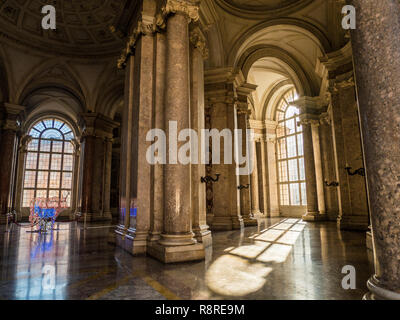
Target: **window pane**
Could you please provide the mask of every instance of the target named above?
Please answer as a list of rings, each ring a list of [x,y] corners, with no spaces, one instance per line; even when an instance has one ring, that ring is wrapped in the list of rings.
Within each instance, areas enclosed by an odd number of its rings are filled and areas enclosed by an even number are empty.
[[[304,181],[305,179],[305,173],[304,162],[304,158],[299,158],[299,163],[300,175],[299,180]]]
[[[39,171],[38,174],[37,184],[37,188],[47,188],[48,186],[48,172],[46,171]]]
[[[73,169],[73,156],[71,155],[66,155],[65,154],[64,159],[63,171],[72,171]]]
[[[69,190],[62,190],[62,196],[61,196],[63,200],[66,200],[67,207],[70,207],[71,205],[71,194]]]
[[[288,150],[288,158],[296,157],[297,155],[297,149],[296,140],[296,136],[292,136],[287,138]]]
[[[59,192],[60,194],[59,190],[50,190],[49,193],[49,198],[54,198],[54,197],[58,199],[59,199]]]
[[[298,154],[299,156],[303,156],[304,154],[303,140],[303,136],[304,135],[301,134],[297,135],[298,147]]]
[[[71,189],[72,185],[72,173],[70,172],[64,172],[62,178],[62,188],[65,189]]]
[[[50,139],[63,140],[64,137],[63,136],[60,131],[53,129],[48,129],[42,133],[42,138],[46,139]]]
[[[303,206],[307,205],[307,201],[306,188],[306,183],[301,183],[301,187],[302,199],[302,204]]]
[[[61,165],[62,155],[60,154],[52,154],[51,166],[51,170],[61,170]]]
[[[299,184],[291,184],[290,187],[290,199],[291,205],[297,206],[300,205],[300,195]]]
[[[285,136],[285,127],[282,125],[278,125],[277,132],[277,136],[278,138],[281,137]]]
[[[36,169],[37,165],[37,153],[28,152],[27,154],[26,161],[26,169]]]
[[[285,184],[280,186],[280,195],[281,205],[285,206],[289,205],[289,200],[288,185]]]
[[[53,120],[51,119],[47,119],[43,121],[45,125],[46,128],[52,128],[53,126]]]
[[[33,139],[28,145],[28,151],[38,151],[38,146],[39,140],[37,139]]]
[[[51,141],[47,140],[41,140],[40,143],[40,151],[45,152],[50,152]]]
[[[72,131],[68,125],[67,124],[63,124],[65,125],[60,129],[64,134],[69,132]]]
[[[71,153],[71,155],[74,151],[74,150],[73,146],[71,142],[65,142],[64,145],[64,153]]]
[[[52,144],[52,152],[61,153],[62,153],[63,146],[63,142],[61,141],[53,141]]]
[[[290,118],[294,116],[299,114],[299,112],[297,108],[292,106],[291,106],[287,109],[286,114],[286,118]]]
[[[24,184],[24,188],[35,188],[36,171],[26,171],[25,174]]]
[[[37,131],[42,132],[45,128],[42,122],[39,122],[39,123],[34,126],[34,127]]]
[[[286,149],[286,140],[285,138],[283,139],[278,140],[278,159],[285,159],[287,158]]]
[[[50,182],[49,184],[50,188],[59,188],[60,186],[60,172],[51,172],[50,175]]]
[[[40,154],[39,161],[39,169],[49,170],[50,158],[50,154]]]
[[[287,135],[294,134],[295,132],[295,120],[293,119],[289,120],[287,120],[286,123],[286,133]]]
[[[289,180],[292,181],[298,181],[298,169],[297,164],[298,166],[297,159],[294,159],[289,161]]]
[[[279,170],[280,182],[286,182],[288,181],[287,172],[287,162],[285,161],[281,162],[279,162]]]
[[[34,197],[34,190],[24,190],[23,193],[23,197],[22,206],[25,207],[30,207],[32,201]]]
[[[47,190],[37,190],[36,194],[36,198],[47,198]]]

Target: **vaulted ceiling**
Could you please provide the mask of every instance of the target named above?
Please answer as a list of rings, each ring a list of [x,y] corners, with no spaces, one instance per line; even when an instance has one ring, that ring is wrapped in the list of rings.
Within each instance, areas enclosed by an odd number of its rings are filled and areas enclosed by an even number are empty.
[[[114,24],[116,18],[120,16],[127,0],[21,0],[0,0],[0,35],[21,44],[25,44],[45,51],[59,54],[96,56],[114,54],[120,51],[122,43],[118,37],[110,31],[110,26]],[[57,30],[42,30],[41,21],[44,16],[41,12],[43,5],[55,5],[57,16]]]

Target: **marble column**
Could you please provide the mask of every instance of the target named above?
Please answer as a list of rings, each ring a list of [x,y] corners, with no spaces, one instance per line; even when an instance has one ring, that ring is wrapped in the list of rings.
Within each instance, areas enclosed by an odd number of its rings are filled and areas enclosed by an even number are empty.
[[[320,118],[321,123],[320,128],[322,163],[324,179],[324,184],[326,181],[329,186],[325,185],[325,197],[326,213],[330,221],[336,221],[338,216],[339,211],[338,206],[338,186],[333,184],[338,182],[336,175],[335,162],[335,158],[333,152],[333,148],[331,118],[331,109],[329,108],[326,113],[323,113]]]
[[[269,193],[268,164],[268,160],[266,146],[266,138],[263,136],[260,142],[261,150],[262,175],[262,183],[263,201],[264,215],[269,216],[270,209],[269,206]]]
[[[261,214],[259,202],[259,182],[258,184],[259,178],[258,164],[257,157],[257,146],[258,142],[255,140],[252,141],[253,145],[253,152],[254,154],[252,158],[253,158],[253,171],[251,175],[251,197],[252,211],[252,215],[259,215]]]
[[[136,21],[132,23],[134,27],[128,41],[126,51],[122,56],[119,62],[119,67],[126,69],[125,92],[125,99],[123,125],[121,167],[121,188],[120,192],[121,204],[121,210],[125,225],[117,231],[117,244],[135,255],[146,254],[148,241],[152,239],[151,231],[156,232],[155,237],[160,231],[158,226],[151,226],[151,221],[154,216],[154,167],[147,159],[146,154],[152,143],[148,138],[148,134],[155,126],[155,100],[160,98],[155,94],[156,42],[155,34],[157,30],[155,20],[156,8],[153,1],[143,0],[140,6],[141,10],[135,17]]]
[[[318,184],[323,184],[321,174],[317,175],[317,171],[322,170],[321,167],[320,153],[315,149],[320,147],[315,142],[316,133],[315,131],[319,122],[319,116],[321,112],[321,103],[319,98],[304,97],[292,103],[299,107],[301,112],[300,119],[301,125],[303,126],[304,156],[306,180],[307,198],[307,213],[303,216],[303,220],[308,221],[317,221],[326,220],[327,216],[319,211],[319,205],[324,202],[320,199],[317,197],[322,195],[318,193]],[[316,162],[316,156],[319,156],[319,162]],[[320,181],[317,182],[317,177]],[[314,138],[313,135],[313,130],[314,132]]]
[[[177,152],[174,147],[174,139],[176,139],[169,130],[167,134],[167,156],[168,164],[164,165],[164,212],[163,231],[158,244],[152,244],[147,251],[153,256],[165,263],[205,259],[204,245],[197,242],[192,231],[191,192],[190,180],[191,176],[191,164],[183,164],[177,161]],[[190,80],[189,75],[190,71],[189,64],[190,51],[189,40],[189,22],[193,19],[197,20],[198,7],[192,5],[188,2],[167,1],[166,9],[169,14],[166,18],[166,42],[167,46],[166,51],[167,62],[166,69],[165,116],[165,127],[176,126],[177,132],[190,128]],[[177,149],[183,146],[186,142],[178,142]]]
[[[319,121],[311,124],[312,130],[313,148],[315,161],[316,179],[317,188],[318,206],[318,210],[321,214],[325,214],[326,211],[325,202],[324,185],[323,180],[322,161],[321,154],[320,131],[319,132],[320,125]]]
[[[86,221],[106,221],[112,219],[110,208],[111,165],[112,157],[112,142],[113,130],[119,124],[104,116],[97,113],[87,113],[82,115],[85,123],[85,130],[82,139],[84,147],[82,182],[81,207],[82,216],[80,220],[84,220],[86,215]]]
[[[247,175],[243,175],[239,176],[239,187],[243,188],[240,190],[240,213],[242,217],[245,226],[253,226],[257,224],[257,222],[251,215],[251,190],[250,171]],[[242,155],[246,155],[248,161],[252,161],[253,157],[247,154],[246,143],[252,143],[251,141],[247,141],[250,137],[246,136],[246,133],[248,120],[247,118],[249,113],[247,104],[247,100],[246,103],[241,109],[240,106],[237,110],[237,125],[239,130],[242,130]]]
[[[313,151],[312,130],[311,123],[304,121],[303,123],[302,121],[303,129],[304,153],[305,165],[306,182],[307,196],[307,213],[303,216],[303,220],[307,221],[311,220],[311,221],[315,220],[319,216],[318,205],[318,198],[316,181],[314,153]]]
[[[165,130],[165,120],[164,110],[165,106],[164,101],[165,92],[166,74],[166,37],[165,33],[157,33],[155,36],[155,81],[155,90],[154,94],[155,106],[155,111],[154,115],[155,119],[155,127],[158,129]],[[150,226],[149,241],[160,241],[163,225],[164,197],[164,168],[163,164],[158,163],[154,165],[154,186],[153,190],[154,208],[151,213]]]
[[[329,53],[326,58],[322,59],[322,65],[326,68],[326,72],[328,81],[327,88],[329,92],[330,99],[329,112],[329,123],[331,131],[331,141],[332,149],[323,150],[333,154],[334,174],[329,173],[329,183],[338,182],[338,186],[325,187],[325,189],[328,193],[326,199],[330,201],[328,214],[332,220],[336,210],[338,211],[337,220],[338,225],[341,229],[348,230],[358,230],[363,231],[367,230],[368,224],[368,212],[366,186],[365,177],[358,175],[349,175],[346,168],[350,166],[353,171],[364,167],[356,94],[355,89],[351,44],[350,42],[342,48],[334,52]],[[336,194],[337,207],[332,198]],[[327,168],[326,173],[332,170]]]
[[[266,148],[267,156],[266,160],[268,165],[268,187],[269,195],[268,193],[269,201],[269,210],[268,215],[271,217],[275,217],[280,216],[279,194],[278,183],[277,165],[276,152],[276,133],[277,123],[274,121],[266,121]]]
[[[399,193],[400,149],[398,145],[400,138],[400,37],[396,36],[400,33],[400,3],[396,0],[383,1],[365,0],[351,0],[348,2],[356,7],[357,17],[357,29],[351,32],[358,94],[360,115],[365,156],[366,169],[371,216],[375,261],[375,274],[368,282],[370,293],[366,295],[367,299],[400,299],[400,198]]]
[[[5,110],[6,114],[4,123],[1,134],[0,147],[1,152],[0,157],[0,224],[6,223],[6,214],[13,209],[13,196],[16,165],[18,138],[17,133],[20,127],[21,118],[25,109],[23,106],[21,106],[5,103]]]
[[[204,34],[200,28],[197,26],[190,31],[191,53],[191,68],[190,72],[191,76],[191,128],[200,136],[202,130],[205,129],[205,107],[204,84],[204,60],[208,55],[208,51]],[[191,199],[192,221],[192,226],[195,238],[199,243],[203,243],[204,247],[212,246],[212,235],[206,220],[206,184],[201,182],[201,177],[206,176],[206,170],[205,165],[199,158],[197,163],[191,163]],[[198,155],[201,156],[201,143],[198,146]]]
[[[234,160],[234,131],[236,127],[236,94],[235,90],[238,85],[244,83],[244,79],[242,74],[230,68],[217,69],[207,70],[205,74],[206,92],[207,103],[210,107],[210,119],[211,129],[219,132],[221,139],[213,139],[210,143],[212,149],[218,150],[220,158],[220,164],[212,163],[212,175],[215,179],[215,174],[220,174],[219,182],[213,183],[213,217],[211,227],[212,230],[224,230],[241,229],[243,226],[243,220],[240,214],[240,194],[238,188],[238,177],[236,174],[236,164]],[[232,154],[225,154],[225,146],[230,146]],[[232,158],[232,164],[225,164],[226,160]]]

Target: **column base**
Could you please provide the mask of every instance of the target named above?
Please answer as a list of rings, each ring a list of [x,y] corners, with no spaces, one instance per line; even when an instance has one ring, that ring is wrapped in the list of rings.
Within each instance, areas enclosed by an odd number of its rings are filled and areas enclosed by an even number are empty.
[[[325,214],[321,214],[317,212],[307,212],[306,214],[302,216],[302,220],[305,221],[310,222],[327,221],[328,219],[327,215]]]
[[[255,218],[249,217],[245,217],[244,216],[243,221],[245,227],[257,226],[257,220]]]
[[[147,244],[147,232],[140,233],[136,233],[133,229],[123,230],[118,228],[115,232],[115,245],[132,254],[133,255],[142,255],[146,254]]]
[[[233,230],[233,224],[232,217],[230,216],[215,216],[214,214],[214,218],[211,226],[211,230],[216,231],[228,231]]]
[[[160,240],[161,238],[161,232],[150,232],[148,237],[148,241],[152,242],[156,242]]]
[[[189,245],[181,246],[165,246],[159,243],[155,243],[150,243],[147,249],[147,253],[151,256],[162,262],[166,264],[173,263],[195,261],[205,260],[205,251],[203,243],[197,243]]]
[[[201,226],[201,227],[197,229],[195,228],[193,229],[194,235],[194,237],[198,243],[202,243],[205,248],[211,246],[212,244],[212,236],[211,231],[210,231],[208,226]]]
[[[280,217],[280,210],[278,209],[274,209],[273,211],[272,209],[269,215],[269,217],[273,218],[274,217]]]
[[[351,215],[347,216],[348,215],[340,217],[337,219],[337,223],[338,227],[342,230],[357,231],[367,231],[368,229],[368,216],[357,216]]]
[[[240,230],[244,228],[244,223],[242,218],[238,216],[234,216],[233,218],[232,216],[232,228],[235,230]]]
[[[363,300],[400,300],[400,293],[394,292],[386,289],[381,286],[378,279],[377,280],[376,276],[372,276],[367,282],[367,286],[370,291],[363,298]]]

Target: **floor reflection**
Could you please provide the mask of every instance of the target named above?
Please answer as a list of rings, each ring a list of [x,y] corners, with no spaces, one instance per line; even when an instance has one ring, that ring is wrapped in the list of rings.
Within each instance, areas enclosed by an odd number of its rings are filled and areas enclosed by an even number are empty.
[[[266,278],[278,264],[285,262],[305,225],[301,220],[291,219],[286,219],[281,222],[273,225],[260,233],[250,236],[249,239],[253,239],[255,243],[248,245],[244,245],[224,251],[226,254],[220,257],[211,265],[206,274],[206,281],[207,285],[214,293],[235,298],[248,295],[261,289],[265,284]]]
[[[366,281],[373,271],[369,264],[363,233],[338,231],[335,223],[324,222],[307,224],[297,219],[276,218],[268,220],[265,229],[258,233],[256,227],[224,232],[213,232],[213,246],[207,249],[206,261],[179,264],[165,265],[149,257],[134,257],[109,243],[115,229],[109,224],[92,226],[86,230],[74,223],[59,224],[54,232],[42,236],[25,229],[14,228],[9,234],[4,232],[4,226],[0,226],[0,299],[159,299],[319,299],[361,299],[366,290]],[[357,271],[357,290],[343,290],[340,285],[343,277],[341,270],[344,265],[354,265]]]

